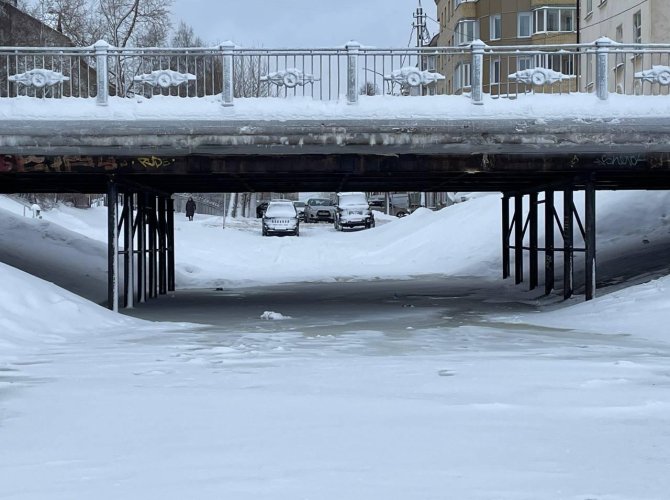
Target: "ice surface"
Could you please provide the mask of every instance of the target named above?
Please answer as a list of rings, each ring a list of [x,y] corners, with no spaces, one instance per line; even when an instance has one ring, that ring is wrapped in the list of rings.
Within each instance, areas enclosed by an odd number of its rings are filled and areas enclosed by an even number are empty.
[[[667,193],[598,193],[598,245],[607,286],[593,302],[549,300],[499,279],[500,197],[482,196],[435,213],[424,209],[400,220],[380,216],[375,229],[340,233],[327,224],[304,225],[300,238],[261,238],[258,219],[228,221],[224,230],[221,218],[198,215],[192,223],[177,218],[178,292],[135,310],[145,319],[167,318],[201,324],[154,323],[115,314],[52,284],[0,263],[0,491],[0,497],[20,500],[89,498],[104,499],[188,498],[283,499],[479,499],[665,500],[670,484],[666,471],[670,462],[670,344],[664,326],[670,321],[667,258],[670,241]],[[44,212],[43,221],[24,216],[22,206],[0,196],[0,259],[66,285],[79,281],[78,293],[89,298],[105,291],[104,211],[60,208]]]

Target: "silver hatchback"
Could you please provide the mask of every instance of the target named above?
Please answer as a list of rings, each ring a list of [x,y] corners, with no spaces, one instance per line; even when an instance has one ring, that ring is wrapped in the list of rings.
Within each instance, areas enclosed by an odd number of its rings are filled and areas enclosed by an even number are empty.
[[[328,199],[322,198],[311,198],[307,200],[304,213],[304,222],[319,222],[323,221],[328,222],[334,222],[336,209],[334,202]]]

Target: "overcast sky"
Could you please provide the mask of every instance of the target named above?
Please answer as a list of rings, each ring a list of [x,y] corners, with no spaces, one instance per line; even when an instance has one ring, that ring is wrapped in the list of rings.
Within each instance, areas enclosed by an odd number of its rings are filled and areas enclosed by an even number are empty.
[[[406,47],[412,30],[413,14],[419,0],[209,0],[174,0],[173,8],[175,27],[180,19],[193,27],[196,34],[208,43],[215,44],[229,39],[240,45],[250,47],[280,48],[289,47],[331,47],[344,45],[348,40],[355,40],[364,45],[383,47]],[[423,0],[424,9],[430,17],[435,18],[435,1]],[[437,24],[429,20],[428,27],[431,34],[436,34]]]

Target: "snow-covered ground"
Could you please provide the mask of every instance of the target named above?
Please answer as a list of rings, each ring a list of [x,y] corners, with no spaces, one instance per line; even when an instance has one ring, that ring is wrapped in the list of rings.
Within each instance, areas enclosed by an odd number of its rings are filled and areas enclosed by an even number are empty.
[[[592,120],[610,120],[622,118],[665,117],[670,113],[670,104],[664,96],[626,96],[612,93],[607,101],[601,101],[593,94],[572,94],[559,95],[535,94],[521,94],[515,99],[498,99],[485,96],[484,106],[474,106],[470,99],[462,96],[422,96],[418,97],[362,96],[356,106],[348,105],[344,97],[339,101],[319,101],[309,97],[236,99],[233,107],[222,107],[220,96],[197,98],[180,98],[156,96],[150,99],[140,97],[136,99],[110,98],[109,106],[96,106],[95,99],[64,98],[60,99],[41,99],[22,97],[0,100],[0,119],[13,120],[18,116],[23,120],[53,120],[55,116],[62,120],[173,120],[177,117],[181,120],[259,120],[263,121],[355,119],[468,120],[499,118],[523,118],[550,117],[554,119],[572,119],[582,123],[586,115]],[[549,118],[541,118],[537,122],[546,122]]]
[[[106,293],[105,210],[61,207],[44,213],[41,220],[24,217],[22,205],[0,196],[0,263],[0,281],[0,493],[0,498],[22,499],[121,498],[316,498],[660,500],[668,497],[670,457],[670,348],[669,193],[598,193],[599,274],[606,286],[592,303],[547,298],[500,280],[500,197],[488,194],[437,212],[422,210],[404,219],[383,218],[374,230],[338,233],[327,225],[303,225],[300,238],[261,238],[257,220],[224,221],[216,217],[177,218],[178,293],[137,308],[133,317],[116,315],[97,305]],[[192,323],[156,323],[157,316]]]

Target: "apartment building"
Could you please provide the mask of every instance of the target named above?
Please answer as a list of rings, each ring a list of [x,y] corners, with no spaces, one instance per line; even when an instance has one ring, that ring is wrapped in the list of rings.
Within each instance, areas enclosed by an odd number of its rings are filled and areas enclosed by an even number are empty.
[[[647,0],[643,2],[639,0],[580,0],[580,38],[582,42],[588,43],[604,37],[623,44],[638,43],[670,43],[670,2],[666,0]],[[647,91],[640,80],[634,78],[634,73],[651,68],[655,64],[669,65],[670,61],[660,59],[656,56],[647,55],[643,56],[622,52],[610,56],[610,71],[609,80],[611,92],[624,93],[641,93]],[[584,58],[579,67],[583,76],[580,83],[580,90],[591,90],[594,85],[594,58]]]
[[[466,46],[474,40],[479,39],[491,46],[533,45],[577,43],[577,1],[562,0],[435,0],[440,28],[437,45],[453,47]],[[517,71],[540,66],[570,74],[575,72],[573,57],[553,56],[541,60],[537,58],[486,58],[484,64],[484,92],[495,94],[501,93],[508,82],[507,76]],[[470,91],[471,75],[471,61],[465,56],[445,56],[438,59],[437,70],[447,78],[440,83],[439,93],[457,94]]]

